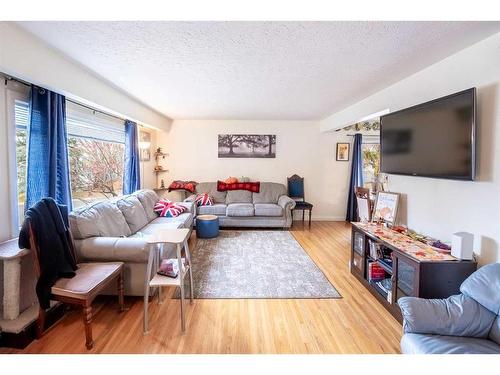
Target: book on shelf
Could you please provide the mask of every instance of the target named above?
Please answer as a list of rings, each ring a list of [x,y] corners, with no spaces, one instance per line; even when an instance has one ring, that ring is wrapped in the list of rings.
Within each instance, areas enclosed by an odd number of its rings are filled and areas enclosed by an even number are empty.
[[[381,266],[376,262],[370,262],[368,266],[368,280],[373,282],[380,281],[386,278],[386,272],[382,266]]]
[[[392,292],[392,282],[391,278],[386,278],[382,280],[375,282],[378,287],[386,293],[389,293],[391,290]]]

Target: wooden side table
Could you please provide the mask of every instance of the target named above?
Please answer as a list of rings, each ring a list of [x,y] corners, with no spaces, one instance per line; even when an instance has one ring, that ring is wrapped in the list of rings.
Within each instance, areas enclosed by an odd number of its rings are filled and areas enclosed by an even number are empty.
[[[188,240],[190,233],[190,228],[183,228],[181,229],[165,229],[157,232],[147,238],[147,242],[150,246],[150,252],[146,274],[144,298],[144,305],[143,330],[144,334],[148,334],[148,316],[149,292],[151,287],[159,287],[158,303],[161,304],[161,288],[167,286],[176,286],[180,288],[181,320],[181,329],[184,334],[185,330],[184,297],[184,277],[189,272],[190,284],[190,302],[193,303],[193,283],[190,253],[188,245]],[[164,244],[175,244],[179,271],[177,278],[173,278],[155,273],[152,279],[150,280],[153,263],[157,269],[161,261],[162,248]],[[184,246],[186,260],[183,268],[181,251]]]

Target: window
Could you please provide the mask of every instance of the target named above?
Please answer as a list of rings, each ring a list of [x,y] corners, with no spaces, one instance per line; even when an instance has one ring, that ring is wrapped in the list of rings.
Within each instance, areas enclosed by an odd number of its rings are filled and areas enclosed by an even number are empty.
[[[380,143],[362,143],[363,169],[363,175],[364,187],[374,191],[377,176],[380,170]]]
[[[27,158],[27,131],[29,120],[29,105],[26,101],[18,100],[14,100],[14,107],[15,136],[16,152],[17,180],[17,207],[19,227],[24,219],[24,208],[26,193],[26,180]]]
[[[69,156],[71,189],[74,208],[98,201],[122,195],[123,176],[124,166],[125,134],[123,122],[106,115],[97,113],[77,104],[67,101],[66,110],[67,114],[68,150]]]

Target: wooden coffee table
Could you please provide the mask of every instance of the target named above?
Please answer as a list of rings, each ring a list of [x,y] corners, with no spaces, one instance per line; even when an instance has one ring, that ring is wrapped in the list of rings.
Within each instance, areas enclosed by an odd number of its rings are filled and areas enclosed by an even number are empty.
[[[168,229],[160,230],[147,238],[147,242],[150,246],[150,252],[146,274],[144,298],[144,307],[143,328],[144,334],[148,334],[148,316],[149,292],[151,287],[159,287],[158,303],[161,303],[161,288],[167,286],[175,286],[180,288],[181,318],[181,329],[184,334],[185,330],[184,297],[184,277],[189,272],[190,284],[190,300],[193,304],[193,283],[190,253],[188,245],[188,240],[190,233],[190,228],[183,228],[181,229]],[[160,275],[156,273],[150,280],[153,264],[157,270],[161,262],[161,258],[162,248],[164,244],[175,244],[178,263],[179,272],[176,278]],[[183,271],[182,258],[181,253],[182,247],[184,247],[186,260]]]

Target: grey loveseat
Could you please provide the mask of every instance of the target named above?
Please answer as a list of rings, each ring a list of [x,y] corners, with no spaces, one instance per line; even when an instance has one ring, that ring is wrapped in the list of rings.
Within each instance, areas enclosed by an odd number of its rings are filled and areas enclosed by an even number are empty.
[[[397,300],[403,315],[403,326],[404,334],[401,341],[401,349],[403,353],[412,354],[500,354],[500,263],[485,265],[467,278],[460,287],[461,294],[452,296],[446,299],[424,299],[412,297],[404,297]]]
[[[69,216],[69,221],[72,234],[75,240],[75,247],[80,262],[97,261],[121,261],[125,263],[124,276],[125,295],[142,296],[144,292],[144,284],[149,252],[149,248],[146,242],[145,236],[163,228],[192,228],[194,212],[194,205],[188,202],[182,203],[189,210],[175,218],[160,217],[152,210],[159,198],[153,190],[141,190],[129,195],[123,196],[117,199],[104,201],[82,207],[71,212]],[[166,247],[164,251],[173,250]]]
[[[217,182],[203,182],[196,185],[196,194],[208,193],[214,199],[214,205],[196,207],[196,212],[198,215],[209,214],[215,215],[219,217],[219,224],[223,227],[262,227],[289,228],[292,223],[292,210],[295,206],[295,201],[287,196],[287,190],[284,184],[265,182],[260,183],[260,189],[259,193],[254,193],[244,190],[237,190],[221,192],[217,191]],[[186,202],[193,202],[196,196],[193,194],[184,201]]]

